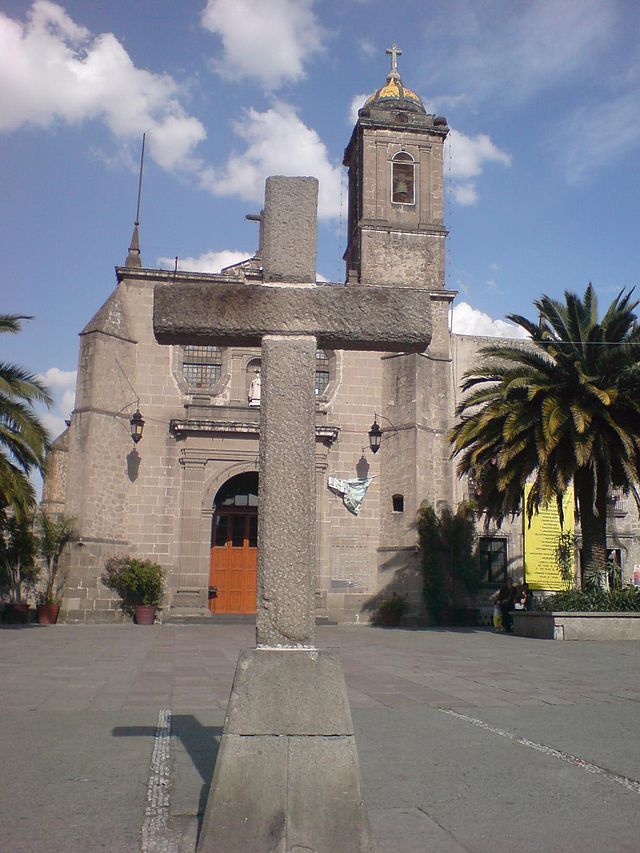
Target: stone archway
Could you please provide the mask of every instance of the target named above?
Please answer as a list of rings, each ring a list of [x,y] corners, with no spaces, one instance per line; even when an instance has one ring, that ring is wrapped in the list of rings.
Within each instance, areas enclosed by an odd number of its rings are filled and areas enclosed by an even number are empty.
[[[210,587],[215,587],[215,595],[209,599],[210,610],[215,613],[250,614],[256,611],[257,546],[258,514],[258,472],[245,472],[232,477],[223,484],[214,497],[210,555]]]

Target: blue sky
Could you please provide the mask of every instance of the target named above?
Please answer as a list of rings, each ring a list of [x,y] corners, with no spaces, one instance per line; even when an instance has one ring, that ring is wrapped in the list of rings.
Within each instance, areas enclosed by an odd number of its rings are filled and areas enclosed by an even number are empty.
[[[346,201],[341,157],[362,98],[383,84],[389,63],[385,50],[394,41],[404,50],[398,64],[404,83],[419,93],[429,110],[447,116],[452,131],[446,157],[447,286],[458,291],[455,325],[460,332],[497,334],[506,330],[498,321],[510,312],[532,314],[531,302],[543,292],[560,297],[565,288],[581,291],[591,279],[604,305],[619,290],[638,283],[640,198],[640,5],[634,0],[454,0],[438,4],[414,0],[207,0],[73,0],[63,3],[3,1],[0,17],[0,220],[3,274],[1,312],[35,315],[19,336],[2,336],[0,358],[15,361],[48,378],[57,404],[46,420],[55,434],[70,411],[79,331],[115,286],[113,267],[124,262],[134,220],[141,135],[148,132],[141,214],[141,252],[145,267],[168,265],[177,254],[181,268],[211,270],[254,252],[257,227],[243,216],[260,209],[265,177],[270,174],[314,174],[321,180],[318,273],[330,280],[342,280]]]

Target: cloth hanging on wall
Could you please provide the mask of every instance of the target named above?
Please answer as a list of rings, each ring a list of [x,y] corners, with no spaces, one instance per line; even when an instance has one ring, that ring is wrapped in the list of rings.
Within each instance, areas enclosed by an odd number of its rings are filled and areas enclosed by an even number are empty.
[[[329,477],[327,482],[330,489],[335,492],[342,495],[345,507],[353,514],[357,516],[369,486],[374,477],[345,480]]]

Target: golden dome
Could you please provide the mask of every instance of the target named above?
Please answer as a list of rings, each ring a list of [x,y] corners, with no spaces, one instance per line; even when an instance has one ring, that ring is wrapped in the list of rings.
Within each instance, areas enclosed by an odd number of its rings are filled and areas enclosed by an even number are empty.
[[[406,110],[417,112],[427,113],[419,96],[413,91],[403,85],[397,67],[397,56],[403,52],[394,44],[386,52],[391,55],[391,66],[385,85],[369,96],[365,102],[364,107],[371,107]]]

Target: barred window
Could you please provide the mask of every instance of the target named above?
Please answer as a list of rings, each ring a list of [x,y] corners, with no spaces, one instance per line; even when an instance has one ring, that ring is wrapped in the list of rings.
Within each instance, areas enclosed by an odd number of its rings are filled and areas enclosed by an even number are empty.
[[[216,346],[185,346],[183,357],[183,375],[189,386],[193,388],[209,388],[215,385],[221,374],[222,357],[220,348]]]
[[[505,538],[480,537],[479,542],[479,555],[480,565],[483,571],[483,579],[485,583],[492,584],[501,584],[506,580],[507,574],[507,542]]]
[[[324,350],[317,349],[316,354],[315,387],[316,396],[322,394],[328,386],[330,373],[329,370],[329,359]]]

